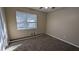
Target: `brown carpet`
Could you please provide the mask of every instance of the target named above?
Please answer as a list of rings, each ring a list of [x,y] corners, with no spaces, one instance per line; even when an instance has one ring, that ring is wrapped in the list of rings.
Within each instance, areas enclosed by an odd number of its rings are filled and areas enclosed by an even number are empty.
[[[37,37],[34,37],[30,39],[27,39],[22,41],[11,43],[9,47],[14,45],[21,44],[23,44],[14,50],[15,51],[79,51],[79,48],[76,47],[61,41],[57,39],[52,37],[45,34],[41,35]]]

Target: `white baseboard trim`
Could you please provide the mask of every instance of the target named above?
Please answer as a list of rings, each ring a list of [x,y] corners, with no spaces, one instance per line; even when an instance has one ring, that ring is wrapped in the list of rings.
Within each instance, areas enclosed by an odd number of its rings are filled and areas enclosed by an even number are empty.
[[[58,39],[69,44],[74,46],[78,48],[79,48],[79,46],[68,41],[62,39],[55,36],[49,35],[51,34],[45,33],[50,36]]]

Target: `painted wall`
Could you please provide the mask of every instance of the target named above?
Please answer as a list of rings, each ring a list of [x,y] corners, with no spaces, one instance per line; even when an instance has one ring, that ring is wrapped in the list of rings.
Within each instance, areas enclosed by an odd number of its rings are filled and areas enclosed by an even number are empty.
[[[16,7],[18,8],[12,7],[13,8],[9,7],[7,8],[5,8],[5,10],[7,22],[8,31],[9,39],[14,39],[23,37],[28,36],[33,32],[35,32],[39,34],[40,33],[45,33],[46,25],[46,15],[45,17],[46,14],[38,11],[27,8],[22,8],[24,7],[20,8],[22,7]],[[38,22],[38,26],[37,30],[17,30],[17,28],[16,23],[17,25],[16,20],[16,11],[20,11],[27,12],[35,14],[37,14],[38,18],[37,20]]]
[[[47,31],[46,29],[47,34],[48,34],[54,37],[61,39],[65,41],[67,41],[78,46],[79,46],[79,8],[75,7],[76,8],[72,7],[74,8],[61,8],[61,9],[54,12],[49,13],[47,16]]]

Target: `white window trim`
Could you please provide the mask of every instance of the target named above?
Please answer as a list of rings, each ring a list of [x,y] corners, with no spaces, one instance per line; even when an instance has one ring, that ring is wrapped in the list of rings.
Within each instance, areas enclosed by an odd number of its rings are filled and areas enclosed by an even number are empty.
[[[38,24],[37,20],[36,22],[25,22],[28,23],[36,23],[36,28],[17,28],[17,30],[26,30],[37,29],[38,25]],[[18,12],[30,14],[32,15],[32,14],[32,13],[25,12],[19,11],[15,11]],[[34,14],[33,15],[36,15],[37,18],[37,14]],[[15,20],[17,21],[17,19]],[[17,16],[17,15],[16,14],[16,16]],[[17,23],[18,22],[16,22],[16,23]]]

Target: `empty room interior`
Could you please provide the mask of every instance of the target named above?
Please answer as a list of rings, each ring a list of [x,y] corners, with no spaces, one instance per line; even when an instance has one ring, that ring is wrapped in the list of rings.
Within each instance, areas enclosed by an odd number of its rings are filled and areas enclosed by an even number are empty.
[[[3,51],[79,51],[79,7],[0,7],[0,50]]]

